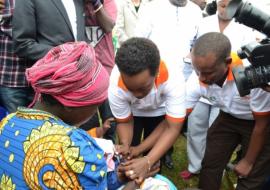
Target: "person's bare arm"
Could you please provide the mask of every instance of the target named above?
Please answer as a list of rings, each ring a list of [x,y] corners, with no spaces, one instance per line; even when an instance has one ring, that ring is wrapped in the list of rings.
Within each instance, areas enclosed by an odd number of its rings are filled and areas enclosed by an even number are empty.
[[[145,152],[151,149],[158,140],[161,135],[164,131],[166,127],[166,122],[164,119],[151,134],[143,141],[137,146],[135,147],[131,147],[130,152],[130,158],[136,157]]]
[[[123,122],[117,123],[117,128],[116,128],[119,139],[119,142],[120,146],[118,146],[117,151],[120,154],[125,155],[123,156],[127,157],[129,153],[129,149],[132,141],[133,135],[133,119],[130,120],[126,122]]]
[[[5,9],[5,0],[0,0],[0,14],[4,13],[3,12],[4,7]]]
[[[104,8],[104,6],[102,6],[102,8],[94,14],[96,14],[97,21],[100,26],[105,32],[106,33],[111,32],[115,24],[115,22],[110,16]]]
[[[153,164],[159,160],[172,145],[173,145],[177,138],[182,127],[183,123],[179,122],[173,122],[169,120],[166,119],[164,124],[165,128],[163,132],[160,136],[158,141],[156,141],[153,147],[146,157],[139,158],[133,159],[122,163],[123,167],[122,166],[121,171],[124,171],[129,178],[136,181],[139,185],[147,176],[147,174],[150,170]]]
[[[254,115],[255,122],[255,126],[251,135],[251,137],[248,149],[246,154],[243,159],[239,161],[239,162],[235,167],[234,169],[236,173],[240,176],[244,177],[248,176],[248,175],[252,169],[257,157],[261,151],[264,145],[266,138],[267,132],[267,126],[268,128],[270,123],[270,119],[269,115],[260,116],[256,115]]]

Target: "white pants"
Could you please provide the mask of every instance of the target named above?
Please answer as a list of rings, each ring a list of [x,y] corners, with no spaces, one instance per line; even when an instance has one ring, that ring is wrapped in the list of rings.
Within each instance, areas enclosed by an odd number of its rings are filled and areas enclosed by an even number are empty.
[[[219,112],[219,108],[213,106],[203,102],[198,102],[191,113],[188,118],[187,144],[187,150],[189,162],[188,169],[191,173],[199,173],[199,172],[201,168],[201,164],[205,151],[206,141],[207,131],[208,129],[216,118]]]

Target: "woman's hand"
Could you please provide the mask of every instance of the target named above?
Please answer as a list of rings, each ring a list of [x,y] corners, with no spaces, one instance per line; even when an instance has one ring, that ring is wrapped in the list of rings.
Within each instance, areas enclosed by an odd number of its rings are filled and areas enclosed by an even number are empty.
[[[130,147],[130,152],[128,158],[131,159],[138,157],[142,152],[143,151],[141,151],[139,146],[132,146],[134,147]]]
[[[134,181],[138,184],[141,184],[148,175],[148,174],[150,171],[151,166],[149,164],[148,158],[146,157],[140,157],[142,158],[133,159],[120,164],[119,167],[119,171],[125,172],[125,175],[132,180],[136,180]]]

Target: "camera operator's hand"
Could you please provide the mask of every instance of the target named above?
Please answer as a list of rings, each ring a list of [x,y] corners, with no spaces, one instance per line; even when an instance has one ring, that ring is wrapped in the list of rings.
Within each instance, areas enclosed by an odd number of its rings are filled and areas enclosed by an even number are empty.
[[[237,174],[239,178],[243,178],[247,177],[252,169],[253,165],[243,158],[243,159],[238,162],[235,166],[234,170],[236,174]]]

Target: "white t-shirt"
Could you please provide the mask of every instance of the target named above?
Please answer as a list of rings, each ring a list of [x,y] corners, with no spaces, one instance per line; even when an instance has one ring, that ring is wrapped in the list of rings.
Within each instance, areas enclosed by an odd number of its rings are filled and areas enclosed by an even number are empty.
[[[128,91],[123,82],[120,76],[117,66],[115,66],[113,70],[110,78],[109,95],[109,100],[111,109],[114,116],[120,121],[124,121],[129,119],[131,115],[136,116],[148,117],[152,117],[166,115],[167,118],[177,121],[183,121],[185,117],[186,113],[185,104],[185,84],[183,76],[180,73],[180,68],[175,66],[174,68],[168,67],[165,63],[161,61],[159,72],[158,76],[156,77],[155,84],[147,96],[141,99],[137,99],[132,93]]]
[[[185,57],[190,53],[191,45],[193,45],[195,38],[196,40],[197,34],[198,26],[202,17],[201,11],[199,7],[193,3],[188,1],[186,7],[177,7],[171,4],[169,0],[154,0],[147,4],[144,10],[140,16],[137,25],[135,33],[136,36],[143,37],[150,39],[156,44],[160,51],[160,54],[163,60],[168,64],[173,64],[171,65],[179,64],[182,70],[184,66],[183,61],[183,57]]]
[[[252,29],[242,24],[238,23],[233,19],[226,27],[223,32],[223,34],[227,36],[231,43],[232,47],[232,51],[235,52],[241,48],[241,46],[248,44],[248,43],[256,40],[256,36]],[[198,37],[199,37],[204,34],[210,32],[220,32],[218,17],[217,13],[216,15],[213,15],[203,18],[201,24],[200,22],[198,33]]]
[[[236,86],[231,69],[230,69],[227,78],[222,87],[215,84],[211,85],[207,85],[200,82],[198,77],[195,72],[193,72],[187,82],[186,106],[188,110],[193,108],[199,99],[202,97],[208,100],[212,105],[219,107],[223,111],[230,114],[236,118],[250,120],[254,120],[253,114],[262,115],[270,115],[270,93],[266,92],[259,88],[252,89],[250,94],[241,98]]]
[[[70,23],[71,23],[74,39],[77,40],[77,19],[75,6],[73,0],[62,0],[62,2],[65,8],[69,18]]]

